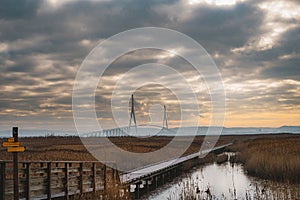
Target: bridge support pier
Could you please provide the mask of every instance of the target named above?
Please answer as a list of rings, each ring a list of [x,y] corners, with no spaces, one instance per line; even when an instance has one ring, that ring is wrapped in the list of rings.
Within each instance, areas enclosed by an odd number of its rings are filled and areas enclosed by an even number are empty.
[[[149,180],[146,180],[146,192],[148,196],[149,193]]]
[[[136,183],[136,199],[139,199],[140,197],[140,183]]]

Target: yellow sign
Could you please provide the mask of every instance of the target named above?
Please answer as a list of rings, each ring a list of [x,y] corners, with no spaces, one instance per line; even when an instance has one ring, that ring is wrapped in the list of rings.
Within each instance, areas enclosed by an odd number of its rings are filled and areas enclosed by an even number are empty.
[[[8,147],[7,152],[24,152],[25,151],[25,147]]]
[[[14,138],[8,138],[8,142],[14,142]]]
[[[3,142],[2,145],[4,147],[19,147],[20,143],[18,142]]]

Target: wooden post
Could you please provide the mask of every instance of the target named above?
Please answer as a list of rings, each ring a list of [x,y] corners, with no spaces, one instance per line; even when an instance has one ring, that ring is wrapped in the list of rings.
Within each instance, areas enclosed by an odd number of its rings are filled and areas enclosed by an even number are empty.
[[[139,199],[140,197],[140,183],[136,183],[136,198]]]
[[[115,168],[113,167],[111,168],[112,172],[112,183],[114,189],[116,185],[116,175]]]
[[[92,185],[93,189],[93,192],[96,193],[96,163],[93,163],[92,167],[93,177],[93,181]]]
[[[5,170],[5,162],[0,162],[0,183],[1,181],[0,190],[0,200],[4,200],[5,198],[5,178],[6,180],[5,175],[6,177],[5,173],[6,175]]]
[[[68,183],[68,177],[69,169],[68,171],[69,164],[67,163],[65,163],[65,199],[68,200],[69,199],[68,190],[69,192]]]
[[[19,184],[18,167],[18,154],[17,152],[13,152],[13,176],[14,192],[14,200],[19,200]],[[18,142],[18,127],[13,127],[12,133],[13,131],[14,142]]]
[[[50,200],[51,198],[51,162],[48,162],[47,165],[47,199]]]
[[[103,177],[104,181],[103,179],[104,183],[104,194],[106,194],[107,186],[107,179],[106,172],[107,174],[106,169],[106,165],[104,165],[103,172]]]
[[[146,190],[148,196],[149,193],[149,180],[146,180]]]
[[[116,189],[116,194],[118,198],[120,197],[119,182],[120,184],[119,180],[119,176],[116,164],[116,162],[113,168],[114,174],[114,182],[113,180],[114,187],[115,191]]]
[[[80,165],[79,168],[80,177],[79,178],[79,183],[80,181],[79,185],[80,189],[79,187],[80,191],[80,196],[82,196],[84,192],[83,176],[83,163],[78,164]]]
[[[26,180],[27,178],[26,183],[26,199],[29,200],[30,200],[30,177],[31,179],[30,174],[30,163],[26,163]]]

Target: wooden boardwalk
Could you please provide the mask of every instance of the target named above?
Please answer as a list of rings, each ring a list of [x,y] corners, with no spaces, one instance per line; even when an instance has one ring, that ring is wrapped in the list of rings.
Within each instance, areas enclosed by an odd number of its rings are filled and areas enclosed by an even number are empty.
[[[180,173],[181,168],[185,163],[197,161],[199,156],[206,154],[210,152],[207,150],[171,160],[153,164],[125,173],[119,173],[115,167],[107,167],[108,162],[103,163],[98,162],[56,161],[51,162],[41,161],[30,162],[22,161],[18,163],[19,185],[19,189],[20,199],[54,199],[52,198],[68,199],[75,195],[81,196],[86,193],[96,193],[105,198],[106,192],[111,188],[118,191],[116,195],[122,194],[133,199],[139,198],[141,194],[154,189],[175,177]],[[13,199],[13,165],[12,161],[0,161],[0,200],[9,199]],[[230,143],[225,145],[219,146],[212,149],[210,151],[219,151],[232,144]],[[111,161],[109,166],[115,165]]]
[[[200,156],[204,155],[210,152],[219,152],[228,146],[232,145],[232,143],[227,143],[229,144],[222,145],[209,150],[202,151],[182,157],[161,162],[150,165],[137,169],[131,171],[124,174],[120,174],[120,180],[125,190],[135,194],[130,196],[134,199],[139,199],[141,195],[155,189],[160,185],[162,185],[166,182],[174,178],[180,174],[184,165],[188,163],[192,165],[197,164]]]
[[[150,165],[137,169],[131,171],[127,173],[120,176],[120,179],[121,183],[132,183],[140,180],[146,177],[152,176],[153,174],[157,174],[157,172],[161,172],[173,168],[185,162],[198,157],[202,155],[206,154],[212,151],[213,152],[224,148],[232,144],[233,143],[231,143],[220,146],[212,148],[214,149],[198,152],[182,157],[161,162]]]

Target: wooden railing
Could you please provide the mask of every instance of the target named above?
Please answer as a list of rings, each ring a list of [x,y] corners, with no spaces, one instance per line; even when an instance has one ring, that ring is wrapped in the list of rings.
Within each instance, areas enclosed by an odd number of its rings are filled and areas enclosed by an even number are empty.
[[[154,188],[158,186],[157,182],[164,182],[165,177],[173,177],[180,171],[183,165],[189,163],[193,165],[195,160],[197,164],[198,157],[202,154],[210,152],[202,151],[173,160],[154,164],[137,169],[125,174],[120,174],[121,178],[120,181],[119,172],[115,170],[116,166],[112,167],[108,167],[113,165],[112,161],[107,167],[107,163],[96,162],[64,161],[55,161],[51,162],[39,161],[30,162],[28,161],[18,162],[19,188],[19,193],[20,199],[49,199],[59,197],[63,197],[59,199],[68,199],[76,194],[82,200],[86,193],[97,193],[97,198],[91,199],[122,199],[135,198],[130,195],[130,189],[131,185],[136,185],[137,190],[136,194],[138,199],[143,189],[139,186],[146,184],[147,192],[152,182],[156,182]],[[9,199],[13,199],[14,188],[13,179],[13,161],[0,161],[0,200]],[[221,151],[232,143],[212,148],[213,152]],[[113,195],[113,197],[107,195]]]
[[[68,200],[71,195],[83,195],[86,193],[96,192],[101,193],[104,195],[109,187],[114,187],[119,181],[118,173],[115,169],[108,167],[102,163],[98,162],[83,162],[69,161],[59,162],[61,161],[46,162],[42,161],[38,162],[18,162],[19,171],[18,169],[19,179],[19,189],[20,199],[49,199],[57,197],[63,197]],[[0,161],[0,200],[8,199],[13,199],[13,165],[12,161]]]

